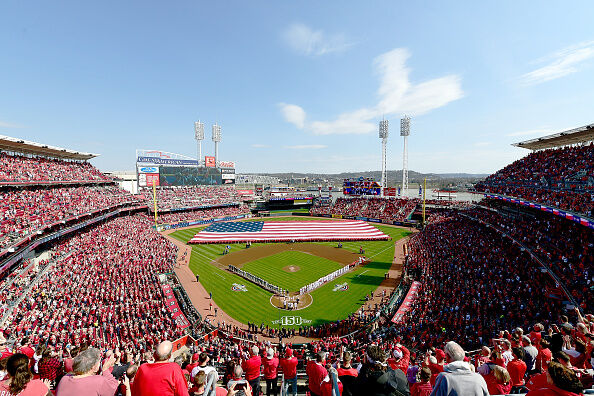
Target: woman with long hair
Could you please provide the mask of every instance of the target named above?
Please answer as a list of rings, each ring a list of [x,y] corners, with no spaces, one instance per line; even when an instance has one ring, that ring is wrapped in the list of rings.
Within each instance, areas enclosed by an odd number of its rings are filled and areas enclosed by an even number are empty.
[[[6,379],[0,383],[0,394],[5,394],[23,396],[51,396],[52,394],[49,388],[50,381],[46,380],[33,379],[33,375],[29,368],[29,358],[24,354],[18,353],[9,357],[7,363],[7,371],[8,375]]]

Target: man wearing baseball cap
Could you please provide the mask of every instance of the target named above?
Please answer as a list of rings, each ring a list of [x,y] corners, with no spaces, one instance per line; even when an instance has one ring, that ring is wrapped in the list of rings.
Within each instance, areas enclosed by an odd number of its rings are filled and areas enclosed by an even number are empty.
[[[199,364],[199,353],[194,353],[192,356],[191,363],[186,366],[186,371],[191,374],[193,372],[194,368],[198,366]]]
[[[264,378],[266,382],[266,395],[269,396],[272,394],[276,396],[278,395],[278,384],[277,379],[278,373],[279,359],[273,355],[275,355],[273,348],[268,348],[266,358],[262,362],[263,368]]]
[[[242,368],[245,374],[246,379],[252,388],[253,392],[253,396],[259,396],[260,392],[260,370],[262,362],[259,353],[259,349],[257,346],[253,346],[250,350],[250,358],[242,362]]]
[[[289,386],[291,386],[291,392],[293,396],[297,396],[297,381],[296,374],[297,376],[296,368],[298,363],[298,359],[293,356],[293,352],[291,348],[286,348],[284,358],[280,359],[280,366],[281,366],[284,378],[284,383],[282,393],[284,395],[288,395]]]

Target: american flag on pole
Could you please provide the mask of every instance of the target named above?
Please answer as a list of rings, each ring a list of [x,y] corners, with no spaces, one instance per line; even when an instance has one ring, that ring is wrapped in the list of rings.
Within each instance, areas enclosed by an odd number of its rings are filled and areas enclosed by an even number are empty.
[[[311,241],[346,241],[369,240],[388,240],[390,237],[368,223],[357,220],[336,220],[334,221],[275,221],[266,222],[262,221],[250,222],[223,222],[213,224],[196,234],[188,243],[194,244],[219,243],[269,242],[296,241],[294,242]]]

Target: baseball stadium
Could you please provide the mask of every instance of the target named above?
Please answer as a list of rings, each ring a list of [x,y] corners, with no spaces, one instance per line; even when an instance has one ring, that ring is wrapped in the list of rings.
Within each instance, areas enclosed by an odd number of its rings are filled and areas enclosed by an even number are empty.
[[[15,79],[6,83],[14,103],[0,102],[0,287],[0,396],[119,396],[370,396],[489,395],[568,396],[594,394],[594,123],[578,122],[576,102],[553,100],[557,112],[538,107],[537,96],[491,90],[517,126],[498,124],[502,111],[485,119],[460,120],[460,107],[468,106],[471,118],[480,113],[462,92],[462,72],[419,82],[408,77],[417,60],[406,66],[410,53],[403,46],[375,56],[370,64],[379,76],[378,103],[339,114],[334,121],[314,120],[323,109],[353,108],[358,102],[327,101],[327,91],[309,99],[311,110],[277,100],[278,92],[301,92],[298,82],[314,63],[329,85],[342,75],[328,66],[346,56],[357,100],[367,101],[367,79],[356,80],[352,71],[364,34],[355,39],[294,23],[279,37],[287,48],[273,57],[296,77],[290,82],[245,55],[239,61],[249,72],[219,66],[202,74],[204,59],[187,55],[193,47],[178,48],[188,35],[162,41],[134,22],[137,32],[116,33],[126,44],[97,35],[89,42],[102,44],[90,52],[103,69],[85,62],[87,49],[72,34],[38,20],[47,32],[13,26],[24,49],[45,52],[47,38],[68,36],[73,65],[46,76],[48,84],[66,84],[70,89],[92,80],[96,98],[68,95],[54,88],[55,100],[33,105],[41,117],[60,110],[69,116],[40,127],[22,108],[28,106],[14,82],[38,81],[7,60],[4,66]],[[533,61],[552,64],[520,75],[520,91],[579,76],[594,52],[593,42],[580,42]],[[188,4],[172,20],[158,19],[169,33],[185,31],[197,6]],[[440,130],[463,128],[466,121],[485,141],[456,140]],[[234,40],[269,41],[270,32],[245,30],[241,39],[233,29]],[[502,104],[507,100],[538,110],[538,122]],[[281,122],[269,110],[248,114],[261,99],[280,112]],[[168,59],[158,59],[138,35],[147,35]],[[86,105],[106,112],[106,121],[91,120]],[[45,95],[40,84],[29,82],[25,90],[30,96]],[[207,127],[186,106],[188,102],[213,124]],[[222,35],[216,38],[238,52],[245,50]],[[345,16],[319,8],[322,16],[344,21]],[[264,23],[244,4],[242,16]],[[262,57],[273,45],[249,50]],[[217,119],[220,110],[242,114]],[[473,173],[448,173],[451,165]],[[95,27],[90,19],[74,33]],[[110,12],[116,29],[126,25]],[[187,87],[209,87],[187,95]],[[505,134],[510,141],[491,149]],[[247,124],[259,117],[257,129]],[[153,19],[156,10],[142,10]],[[433,58],[425,64],[441,67]],[[357,147],[343,155],[346,145]],[[546,123],[570,127],[542,127]],[[224,91],[222,100],[213,86]],[[71,9],[65,15],[83,15]]]

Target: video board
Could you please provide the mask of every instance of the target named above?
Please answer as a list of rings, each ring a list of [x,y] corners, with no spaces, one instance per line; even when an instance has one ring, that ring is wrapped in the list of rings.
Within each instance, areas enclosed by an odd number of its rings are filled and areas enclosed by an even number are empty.
[[[344,179],[343,186],[343,195],[352,195],[356,196],[365,195],[372,195],[381,196],[381,187],[379,183],[372,178],[364,178],[362,177],[357,179]]]
[[[159,186],[180,186],[203,185],[221,185],[222,183],[221,171],[217,168],[205,167],[165,166],[161,166],[159,176]]]

